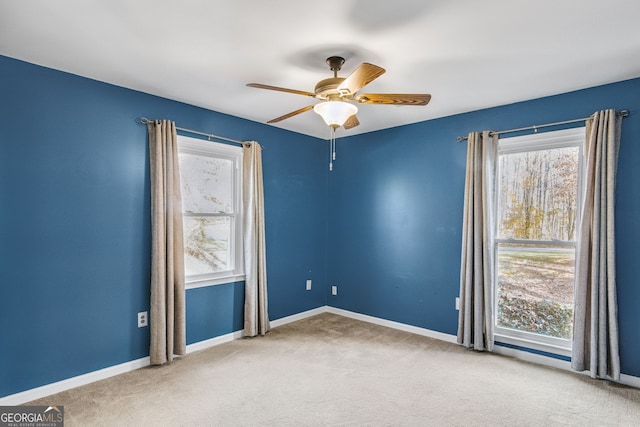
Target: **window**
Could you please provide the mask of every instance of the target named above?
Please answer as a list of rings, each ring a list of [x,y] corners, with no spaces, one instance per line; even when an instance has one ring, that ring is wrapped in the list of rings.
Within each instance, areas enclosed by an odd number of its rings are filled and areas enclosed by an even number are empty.
[[[496,341],[523,346],[566,356],[570,355],[573,318],[576,236],[579,225],[580,192],[582,177],[582,149],[585,137],[584,127],[503,139],[499,139],[496,180],[496,227],[493,244],[496,265],[494,271],[495,331]]]
[[[185,278],[187,287],[198,287],[240,280],[244,280],[242,256],[241,174],[242,152],[241,147],[178,136],[178,152],[180,163],[181,186],[182,194],[185,259]]]

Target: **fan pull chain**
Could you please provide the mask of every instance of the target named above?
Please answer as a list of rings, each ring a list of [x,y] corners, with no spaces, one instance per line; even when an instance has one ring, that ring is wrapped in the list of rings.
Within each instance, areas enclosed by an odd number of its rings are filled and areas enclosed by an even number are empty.
[[[335,158],[335,128],[331,127],[331,133],[329,143],[330,153],[330,157],[329,170],[332,171],[333,169],[333,161]]]
[[[332,155],[332,159],[335,160],[336,160],[336,143],[335,134],[335,130],[334,128],[333,148]]]
[[[338,126],[331,126],[331,132],[329,141],[330,145],[329,144],[330,152],[330,156],[329,170],[332,171],[333,169],[333,162],[336,158],[336,143],[335,132]]]

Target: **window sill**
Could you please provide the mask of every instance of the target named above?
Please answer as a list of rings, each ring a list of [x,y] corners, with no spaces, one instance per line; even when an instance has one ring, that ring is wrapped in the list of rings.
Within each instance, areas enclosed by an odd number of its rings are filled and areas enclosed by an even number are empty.
[[[494,340],[497,342],[549,353],[567,357],[571,357],[571,341],[550,337],[542,336],[526,332],[499,328],[494,333]]]
[[[239,275],[234,275],[214,278],[202,280],[189,281],[185,283],[185,289],[189,290],[190,289],[213,286],[217,285],[226,284],[237,282],[245,280],[245,274],[237,274]]]

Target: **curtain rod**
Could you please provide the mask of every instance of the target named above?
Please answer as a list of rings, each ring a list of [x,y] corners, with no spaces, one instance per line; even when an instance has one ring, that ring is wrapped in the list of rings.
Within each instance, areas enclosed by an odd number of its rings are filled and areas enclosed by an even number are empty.
[[[216,135],[193,130],[185,128],[177,127],[176,125],[176,130],[208,137],[208,138],[212,138],[239,144],[244,144],[244,142],[237,140]],[[136,121],[141,124],[146,124],[150,122],[155,121],[144,117],[139,117]]]
[[[539,128],[554,126],[573,123],[583,121],[590,119],[589,117],[582,118],[569,120],[557,122],[531,126],[499,131],[491,131],[490,134],[491,136],[495,135],[499,135],[505,133],[510,133],[534,129],[535,131]],[[629,110],[620,110],[622,111],[616,112],[616,114],[623,117],[627,117],[630,113]],[[461,142],[467,140],[469,136],[463,136],[465,137],[457,136],[457,142]]]

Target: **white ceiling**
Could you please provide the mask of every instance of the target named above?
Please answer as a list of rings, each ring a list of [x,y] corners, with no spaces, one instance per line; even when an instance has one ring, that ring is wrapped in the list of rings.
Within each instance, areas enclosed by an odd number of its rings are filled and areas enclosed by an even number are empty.
[[[318,101],[300,95],[249,88],[244,84],[254,82],[313,92],[316,81],[332,76],[324,61],[330,55],[340,55],[348,59],[339,76],[345,76],[364,61],[384,67],[388,72],[367,86],[365,93],[431,93],[433,97],[429,106],[359,105],[360,126],[337,135],[351,135],[593,86],[640,76],[640,0],[325,0],[319,1],[275,0],[0,0],[0,54],[259,122],[264,122]],[[279,123],[275,126],[327,140],[330,131],[312,110]]]

